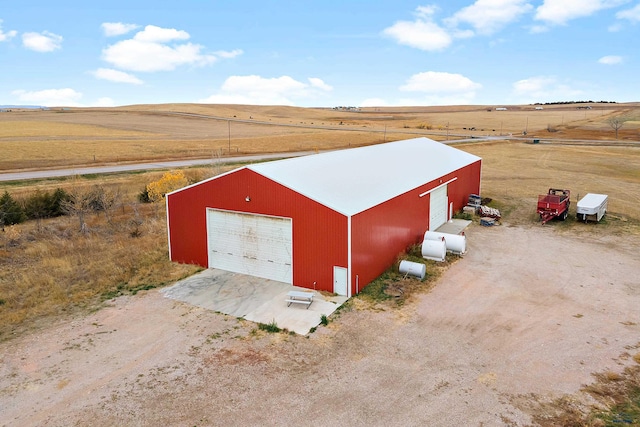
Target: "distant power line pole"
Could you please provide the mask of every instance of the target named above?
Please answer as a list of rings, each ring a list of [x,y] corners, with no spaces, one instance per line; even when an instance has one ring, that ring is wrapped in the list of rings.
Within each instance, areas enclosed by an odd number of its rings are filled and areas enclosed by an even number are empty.
[[[229,155],[231,152],[231,148],[230,141],[231,143],[230,128],[230,120],[227,120],[228,124],[228,147]]]

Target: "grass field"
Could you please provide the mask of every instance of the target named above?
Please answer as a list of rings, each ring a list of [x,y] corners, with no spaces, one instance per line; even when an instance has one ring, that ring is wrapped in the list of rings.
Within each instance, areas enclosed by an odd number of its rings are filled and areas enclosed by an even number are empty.
[[[457,147],[483,158],[482,192],[485,196],[500,200],[516,209],[519,214],[511,220],[528,222],[535,218],[535,207],[538,194],[544,194],[550,188],[570,189],[572,193],[573,213],[577,200],[588,193],[608,194],[610,198],[609,204],[610,218],[640,219],[640,147],[574,146],[558,146],[551,144],[525,144],[521,142],[493,142],[461,145]]]
[[[0,148],[4,154],[0,161],[0,171],[114,163],[118,162],[212,157],[218,154],[233,154],[334,149],[423,136],[439,140],[486,136],[522,136],[526,130],[527,138],[567,138],[612,139],[615,134],[607,122],[609,117],[619,116],[629,120],[619,131],[620,141],[640,140],[640,110],[637,104],[594,104],[593,109],[577,109],[575,105],[545,106],[544,110],[535,110],[533,106],[513,106],[507,111],[497,111],[492,107],[477,106],[465,107],[366,108],[357,112],[287,107],[189,105],[169,104],[98,109],[26,110],[0,113]]]

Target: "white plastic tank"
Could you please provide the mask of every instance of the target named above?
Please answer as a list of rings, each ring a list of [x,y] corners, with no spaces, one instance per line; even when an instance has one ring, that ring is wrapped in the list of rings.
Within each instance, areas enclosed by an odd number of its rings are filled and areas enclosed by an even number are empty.
[[[427,231],[424,236],[424,240],[438,240],[444,237],[446,244],[446,249],[449,251],[460,254],[464,254],[466,251],[466,236],[457,234],[444,233],[433,231]]]
[[[425,278],[426,272],[426,267],[424,264],[412,262],[410,261],[404,260],[400,262],[399,269],[400,274],[406,274],[417,277],[421,279]]]
[[[423,258],[437,261],[441,262],[445,260],[446,254],[446,244],[444,236],[441,240],[425,240],[423,241],[421,250]]]

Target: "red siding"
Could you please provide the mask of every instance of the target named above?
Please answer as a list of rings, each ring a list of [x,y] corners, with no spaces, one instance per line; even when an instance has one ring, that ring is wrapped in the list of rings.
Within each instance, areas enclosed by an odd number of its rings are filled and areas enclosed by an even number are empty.
[[[333,266],[347,267],[347,221],[344,216],[250,170],[245,168],[217,178],[207,181],[168,196],[168,216],[171,259],[178,262],[208,266],[206,219],[206,208],[214,208],[292,218],[293,236],[293,285],[311,288],[315,289],[333,292]],[[245,200],[246,196],[250,197],[250,203]]]
[[[429,195],[419,196],[450,180],[458,178],[448,184],[449,203],[453,202],[454,213],[460,210],[466,205],[469,194],[480,194],[480,173],[481,161],[475,163],[415,189],[354,216],[352,220],[352,269],[351,274],[352,294],[356,294],[393,264],[399,255],[413,244],[420,243],[429,225]]]
[[[457,177],[457,180],[448,185],[448,193],[449,203],[454,202],[453,211],[455,213],[461,211],[463,207],[467,205],[469,194],[475,194],[480,195],[481,171],[481,160],[478,161],[447,176],[448,177]],[[447,178],[443,180],[445,182],[452,178]]]
[[[173,261],[208,266],[206,219],[206,207],[292,218],[293,234],[293,283],[297,286],[313,288],[333,292],[333,266],[348,267],[347,217],[248,169],[244,168],[229,174],[204,182],[168,196],[168,209],[170,256]],[[355,295],[394,263],[397,257],[411,245],[420,242],[429,224],[429,195],[420,195],[452,179],[457,178],[448,184],[448,197],[456,213],[466,205],[469,194],[480,194],[481,160],[356,215],[352,219],[352,242],[351,295]],[[251,202],[244,201],[249,195]]]

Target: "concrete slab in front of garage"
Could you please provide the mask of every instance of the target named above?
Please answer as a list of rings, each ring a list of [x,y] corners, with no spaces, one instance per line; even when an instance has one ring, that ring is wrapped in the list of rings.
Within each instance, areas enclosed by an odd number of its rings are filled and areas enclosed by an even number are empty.
[[[259,323],[268,324],[274,322],[280,327],[306,336],[310,329],[319,325],[322,315],[329,316],[348,299],[342,296],[327,296],[309,289],[294,286],[284,283],[225,271],[214,269],[207,269],[195,275],[180,281],[171,286],[160,290],[166,297],[208,309]],[[313,303],[308,307],[303,304],[292,304],[287,307],[287,293],[292,290],[314,292]]]

